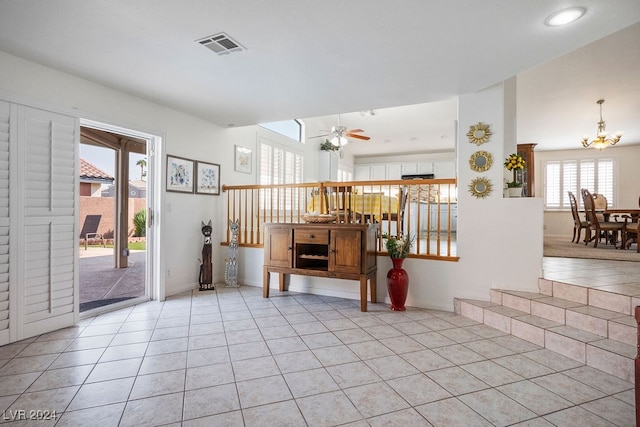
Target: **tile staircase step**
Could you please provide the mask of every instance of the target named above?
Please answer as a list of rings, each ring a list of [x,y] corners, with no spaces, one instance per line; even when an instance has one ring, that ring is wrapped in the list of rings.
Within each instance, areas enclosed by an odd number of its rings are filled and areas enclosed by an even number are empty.
[[[497,289],[491,289],[490,294],[491,302],[515,309],[559,323],[599,335],[605,338],[610,338],[635,346],[637,339],[636,323],[633,317],[618,310],[610,310],[618,305],[612,307],[605,304],[604,308],[597,306],[588,305],[554,296],[516,291]],[[566,285],[562,287],[565,294],[571,293]],[[555,289],[558,282],[554,282]],[[568,286],[579,288],[575,285]]]
[[[530,302],[538,302],[552,297],[551,306],[565,311],[560,322],[522,310],[497,304],[498,300],[509,303],[514,301],[510,296],[525,297],[524,293],[518,292],[492,290],[491,297],[492,301],[483,301],[463,299],[456,299],[454,304],[457,313],[552,351],[630,382],[635,381],[634,362],[637,352],[635,341],[631,341],[631,336],[636,337],[635,320],[630,316],[622,316],[617,312],[590,306],[541,294],[530,295]],[[514,304],[524,309],[522,302],[518,301]],[[563,320],[569,319],[569,325]],[[606,331],[601,327],[606,324]]]

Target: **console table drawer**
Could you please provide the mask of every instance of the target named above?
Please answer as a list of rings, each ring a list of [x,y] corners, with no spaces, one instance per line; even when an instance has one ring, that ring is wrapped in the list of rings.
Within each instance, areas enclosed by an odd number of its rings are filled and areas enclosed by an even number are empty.
[[[329,230],[325,229],[307,229],[301,228],[294,231],[294,243],[317,244],[329,244]]]

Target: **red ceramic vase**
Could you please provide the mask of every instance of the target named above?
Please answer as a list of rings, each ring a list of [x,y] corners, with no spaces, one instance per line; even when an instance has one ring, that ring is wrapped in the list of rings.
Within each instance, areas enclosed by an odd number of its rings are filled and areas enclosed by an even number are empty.
[[[387,273],[387,287],[391,302],[391,310],[398,311],[405,311],[405,303],[408,291],[409,279],[408,273],[401,267],[405,258],[391,258],[394,267]]]

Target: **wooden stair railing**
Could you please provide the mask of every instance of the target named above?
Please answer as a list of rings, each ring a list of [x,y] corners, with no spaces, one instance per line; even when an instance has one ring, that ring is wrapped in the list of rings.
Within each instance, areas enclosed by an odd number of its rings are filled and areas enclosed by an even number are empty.
[[[416,241],[410,257],[457,261],[456,250],[457,184],[455,179],[418,179],[414,180],[392,180],[329,182],[294,184],[222,186],[223,193],[227,195],[227,222],[239,220],[240,226],[238,245],[242,247],[264,247],[264,223],[304,223],[303,215],[309,212],[326,213],[336,213],[339,223],[377,223],[380,235],[415,235]],[[379,238],[377,250],[381,255],[386,253],[382,238]],[[227,238],[223,245],[229,244],[230,234],[227,229]]]

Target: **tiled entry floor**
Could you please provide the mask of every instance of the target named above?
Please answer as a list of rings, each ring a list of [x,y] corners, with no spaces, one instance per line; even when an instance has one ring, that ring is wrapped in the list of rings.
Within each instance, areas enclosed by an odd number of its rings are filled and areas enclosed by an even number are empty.
[[[368,313],[359,312],[359,301],[274,291],[271,298],[263,299],[259,287],[226,288],[220,287],[215,291],[195,292],[174,296],[163,303],[151,302],[84,320],[80,325],[0,348],[0,407],[6,424],[22,410],[56,411],[57,420],[31,422],[38,425],[136,425],[322,426],[329,425],[473,426],[510,425],[547,426],[627,426],[635,424],[633,385],[491,328],[449,312],[418,309],[392,313],[385,304],[370,304]]]

